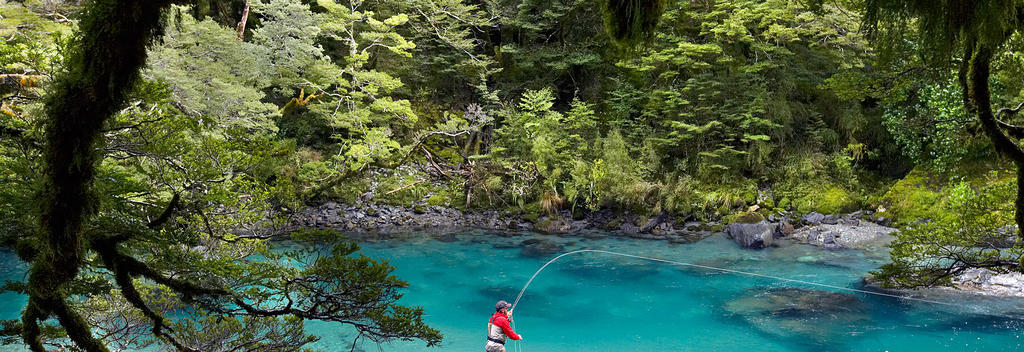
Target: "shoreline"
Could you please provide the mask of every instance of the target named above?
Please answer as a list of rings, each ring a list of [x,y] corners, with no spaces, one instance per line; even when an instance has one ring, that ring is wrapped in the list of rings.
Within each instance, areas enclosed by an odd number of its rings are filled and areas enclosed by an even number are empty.
[[[650,218],[628,212],[617,212],[605,209],[589,213],[581,219],[573,220],[569,212],[563,211],[556,217],[543,216],[530,220],[521,215],[491,210],[469,212],[438,206],[414,208],[379,205],[352,206],[328,202],[319,206],[307,208],[295,215],[292,220],[280,233],[285,233],[301,228],[333,229],[347,232],[360,241],[379,241],[414,233],[425,233],[439,241],[454,242],[456,233],[474,230],[494,231],[494,235],[511,237],[528,233],[538,234],[536,241],[519,245],[536,256],[556,254],[563,249],[544,240],[544,236],[553,236],[595,239],[613,238],[662,241],[673,244],[688,244],[719,234],[731,239],[745,250],[765,250],[794,243],[810,244],[824,251],[855,250],[878,256],[887,256],[887,244],[893,240],[896,229],[888,226],[887,218],[876,221],[861,211],[843,215],[807,214],[797,220],[781,214],[753,223],[736,222],[729,224],[681,220],[673,215],[663,214]],[[956,293],[1000,297],[1024,297],[1024,274],[999,274],[979,269],[967,271],[954,279],[954,285],[912,289],[884,289],[865,282],[866,286],[879,290],[901,292],[905,294]]]

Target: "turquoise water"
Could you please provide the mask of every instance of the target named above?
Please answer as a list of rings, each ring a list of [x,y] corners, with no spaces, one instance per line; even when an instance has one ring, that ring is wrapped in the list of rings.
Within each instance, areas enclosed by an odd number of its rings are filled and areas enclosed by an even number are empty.
[[[1024,300],[972,297],[955,294],[928,296],[933,299],[956,302],[962,306],[951,307],[862,294],[837,294],[815,287],[589,253],[566,257],[547,268],[532,284],[515,311],[516,330],[524,335],[521,351],[893,351],[997,351],[1022,350],[1021,332],[1024,320],[989,315],[985,313],[1024,317]],[[532,273],[551,257],[524,257],[517,245],[522,241],[539,235],[498,236],[481,232],[460,233],[455,242],[443,242],[422,234],[364,243],[364,255],[389,259],[399,277],[411,283],[401,303],[425,307],[427,323],[446,335],[441,348],[428,349],[418,342],[396,342],[379,346],[384,351],[482,351],[487,320],[497,299],[513,300]],[[856,251],[830,252],[800,244],[760,251],[743,250],[719,235],[696,243],[675,245],[656,241],[544,237],[562,243],[567,250],[588,248],[607,250],[760,273],[859,289],[862,276],[885,260]],[[328,351],[349,351],[351,332],[334,324],[310,322],[307,329],[323,338],[312,347]],[[24,302],[22,296],[0,295],[0,319],[14,319]],[[0,253],[4,279],[20,278],[25,269],[8,253]],[[365,344],[360,349],[375,352],[378,346]]]

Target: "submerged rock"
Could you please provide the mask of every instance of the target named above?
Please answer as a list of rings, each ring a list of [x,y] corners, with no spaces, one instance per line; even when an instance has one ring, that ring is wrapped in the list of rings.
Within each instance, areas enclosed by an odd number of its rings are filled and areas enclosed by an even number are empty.
[[[752,224],[733,223],[728,226],[726,231],[728,236],[744,248],[761,249],[772,246],[775,230],[777,225],[762,221],[758,223]]]
[[[724,308],[729,312],[740,316],[758,330],[773,335],[803,339],[810,339],[820,344],[826,344],[842,336],[847,336],[854,330],[864,331],[864,325],[869,321],[868,306],[854,295],[825,291],[794,288],[774,288],[766,290],[761,289],[753,290],[749,296],[737,299],[726,303]]]
[[[521,243],[522,247],[521,252],[522,255],[528,257],[546,257],[563,252],[565,247],[552,240],[544,238],[534,238],[525,240]]]
[[[452,232],[447,232],[443,233],[440,233],[432,234],[431,237],[439,241],[448,243],[455,242],[458,240],[456,233]]]

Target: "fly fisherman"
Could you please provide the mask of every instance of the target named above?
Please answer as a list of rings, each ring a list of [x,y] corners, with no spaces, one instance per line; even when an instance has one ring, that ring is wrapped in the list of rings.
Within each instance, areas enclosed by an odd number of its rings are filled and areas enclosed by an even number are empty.
[[[510,322],[512,318],[511,304],[503,300],[499,300],[495,306],[496,311],[491,317],[488,324],[488,334],[485,346],[485,352],[505,352],[506,337],[515,340],[521,340],[523,337],[515,333],[510,326]]]

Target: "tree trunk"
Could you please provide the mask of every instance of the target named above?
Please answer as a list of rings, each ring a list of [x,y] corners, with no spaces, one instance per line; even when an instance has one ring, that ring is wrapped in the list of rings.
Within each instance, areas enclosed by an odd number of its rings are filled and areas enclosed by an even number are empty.
[[[97,208],[92,186],[97,161],[96,146],[106,120],[124,106],[127,94],[133,87],[146,60],[146,47],[162,30],[161,13],[173,0],[130,1],[126,0],[96,0],[89,3],[79,26],[80,40],[73,45],[65,55],[65,71],[54,80],[45,102],[46,123],[45,134],[47,144],[44,151],[45,171],[39,194],[40,213],[39,254],[29,260],[32,264],[28,284],[29,303],[22,317],[24,342],[34,351],[43,351],[38,324],[51,316],[56,316],[71,340],[84,351],[108,351],[104,344],[94,337],[88,324],[67,301],[67,283],[76,277],[83,262],[85,239],[81,228]]]
[[[237,33],[237,39],[243,42],[245,35],[244,35],[250,8],[249,2],[250,1],[246,0],[244,9],[240,20],[236,27]]]
[[[1019,238],[1024,238],[1024,150],[1006,134],[1000,128],[992,109],[989,82],[991,61],[993,56],[992,50],[984,45],[977,45],[972,48],[968,47],[966,57],[970,58],[967,75],[968,85],[962,88],[967,90],[969,108],[978,116],[985,132],[992,141],[997,152],[1011,159],[1017,169],[1017,180],[1018,188],[1015,203],[1015,221],[1017,225],[1017,233]]]

